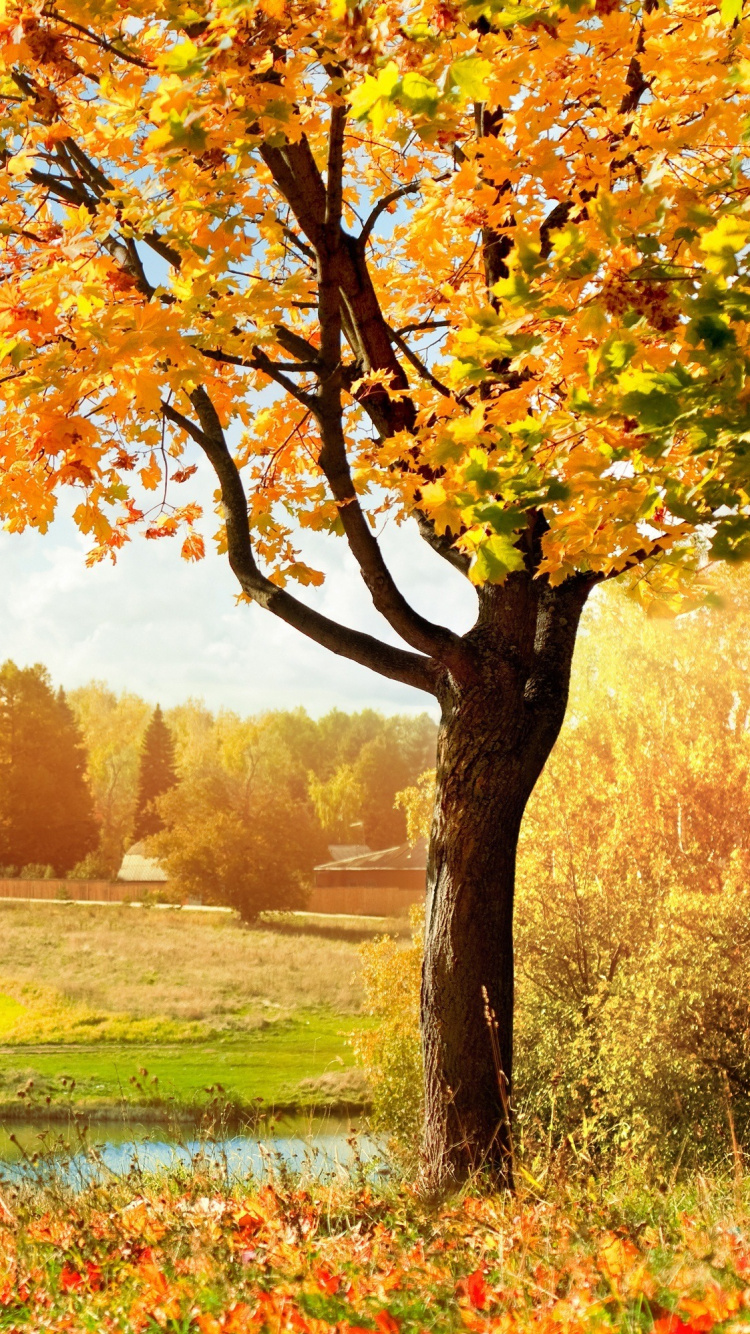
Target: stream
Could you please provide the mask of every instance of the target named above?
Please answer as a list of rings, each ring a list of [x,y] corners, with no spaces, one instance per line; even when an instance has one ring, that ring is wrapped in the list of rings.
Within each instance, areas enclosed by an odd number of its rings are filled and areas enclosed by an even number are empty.
[[[384,1172],[381,1149],[375,1139],[361,1132],[358,1120],[313,1116],[281,1118],[272,1129],[217,1138],[199,1134],[194,1127],[185,1126],[175,1133],[160,1125],[142,1126],[113,1123],[92,1125],[83,1139],[77,1131],[54,1123],[5,1122],[0,1125],[0,1181],[61,1176],[68,1184],[81,1187],[95,1178],[161,1170],[181,1170],[213,1163],[225,1179],[264,1178],[287,1170],[318,1178],[350,1174],[359,1165],[369,1175]]]

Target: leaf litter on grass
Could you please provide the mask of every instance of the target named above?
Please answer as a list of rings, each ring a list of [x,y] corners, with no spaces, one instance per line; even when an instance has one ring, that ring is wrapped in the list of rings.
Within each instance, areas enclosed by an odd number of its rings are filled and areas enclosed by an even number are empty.
[[[195,1174],[99,1185],[67,1199],[22,1190],[0,1207],[0,1329],[19,1331],[109,1330],[132,1334],[161,1329],[171,1334],[361,1334],[420,1334],[468,1330],[476,1334],[588,1334],[609,1330],[663,1334],[736,1334],[750,1326],[750,1220],[744,1207],[725,1194],[709,1219],[679,1208],[647,1224],[630,1220],[622,1209],[591,1205],[585,1197],[549,1202],[530,1195],[478,1198],[467,1194],[437,1209],[422,1206],[408,1187],[379,1190],[373,1183],[308,1185],[279,1178],[233,1188],[198,1170]]]

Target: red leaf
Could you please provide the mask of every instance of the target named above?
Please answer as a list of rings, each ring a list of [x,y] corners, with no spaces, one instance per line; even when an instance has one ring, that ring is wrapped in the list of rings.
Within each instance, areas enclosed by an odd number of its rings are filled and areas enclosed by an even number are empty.
[[[319,1266],[314,1272],[314,1276],[318,1285],[322,1291],[329,1295],[333,1295],[337,1293],[341,1284],[340,1276],[334,1274],[325,1266]]]
[[[98,1265],[92,1261],[88,1261],[86,1265],[86,1274],[89,1287],[93,1290],[97,1290],[102,1287],[103,1279],[102,1271]]]
[[[683,1322],[676,1313],[660,1317],[653,1322],[653,1334],[705,1334],[706,1330],[711,1328],[715,1322],[711,1317],[704,1318],[694,1321]]]
[[[71,1292],[80,1290],[84,1285],[84,1279],[82,1274],[66,1263],[63,1268],[60,1274],[60,1287],[63,1292]]]
[[[177,483],[182,483],[197,472],[197,465],[193,464],[185,468],[176,470],[173,474],[171,480]]]
[[[468,1276],[466,1280],[466,1291],[472,1305],[476,1308],[482,1308],[486,1305],[488,1298],[488,1289],[482,1272],[479,1269]]]
[[[376,1326],[380,1334],[399,1334],[400,1328],[400,1324],[398,1320],[385,1310],[382,1310],[374,1316]]]

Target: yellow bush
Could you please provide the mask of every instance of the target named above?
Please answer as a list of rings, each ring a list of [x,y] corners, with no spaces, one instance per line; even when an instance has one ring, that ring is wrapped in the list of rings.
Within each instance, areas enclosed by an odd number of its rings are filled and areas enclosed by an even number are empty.
[[[419,1035],[419,1004],[424,922],[424,908],[415,904],[410,913],[412,940],[407,944],[387,935],[360,946],[366,1011],[380,1019],[378,1028],[358,1034],[353,1043],[357,1058],[366,1070],[372,1092],[374,1128],[389,1133],[397,1149],[407,1153],[418,1143],[422,1116],[422,1059]]]

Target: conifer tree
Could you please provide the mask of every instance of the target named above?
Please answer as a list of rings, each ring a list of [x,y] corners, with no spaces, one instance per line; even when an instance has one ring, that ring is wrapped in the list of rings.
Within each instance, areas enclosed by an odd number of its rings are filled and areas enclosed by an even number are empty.
[[[164,826],[155,804],[155,800],[175,785],[174,742],[171,731],[165,722],[160,706],[157,704],[145,733],[141,751],[136,809],[133,834],[136,842],[160,831]]]
[[[86,753],[77,723],[63,692],[54,693],[46,670],[42,665],[20,669],[10,660],[0,668],[0,861],[7,866],[52,866],[56,875],[64,875],[97,844],[97,829],[92,796],[86,780]]]

